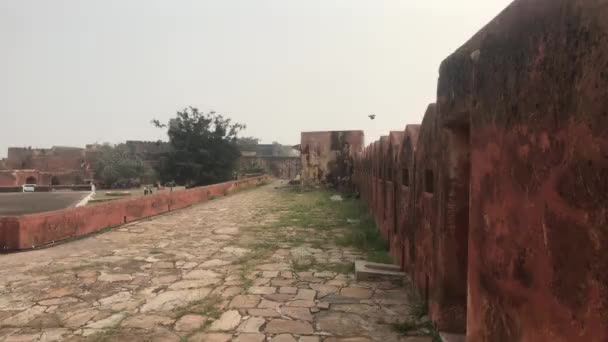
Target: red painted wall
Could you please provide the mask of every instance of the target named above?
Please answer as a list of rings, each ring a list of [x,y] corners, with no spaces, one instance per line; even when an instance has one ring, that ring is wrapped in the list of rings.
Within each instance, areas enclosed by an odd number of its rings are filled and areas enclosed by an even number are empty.
[[[407,125],[403,137],[403,141],[400,145],[397,161],[397,186],[396,203],[397,207],[395,213],[397,217],[397,235],[401,245],[402,255],[400,259],[400,264],[405,272],[411,273],[414,263],[413,256],[415,243],[413,239],[414,219],[415,202],[413,198],[414,193],[415,161],[415,154],[420,125]],[[406,176],[408,181],[404,181],[404,170],[407,170]]]
[[[127,199],[122,199],[96,205],[14,217],[0,217],[0,246],[2,250],[20,250],[34,248],[51,243],[88,234],[109,227],[179,209],[207,200],[212,197],[223,196],[236,189],[252,186],[264,180],[267,176],[262,176],[185,190]]]
[[[364,136],[363,131],[326,131],[324,132],[301,132],[301,168],[302,184],[307,185],[329,185],[341,191],[353,191],[352,177],[353,157],[362,151],[364,144]]]
[[[604,0],[517,0],[461,48],[443,62],[440,71],[436,106],[429,106],[413,150],[404,141],[398,164],[411,166],[410,187],[394,177],[398,191],[391,193],[392,186],[384,186],[380,176],[390,165],[381,140],[366,149],[363,161],[372,164],[371,181],[362,183],[362,190],[382,233],[390,242],[392,255],[402,247],[401,261],[429,305],[431,318],[441,332],[466,333],[467,341],[608,341],[608,128],[608,3]],[[399,238],[391,235],[390,222],[382,218],[396,215]],[[396,210],[390,207],[390,196],[395,196]],[[433,171],[429,181],[426,171]]]
[[[469,113],[471,155],[469,247],[468,252],[468,303],[467,336],[469,341],[608,341],[608,215],[608,7],[606,1],[594,0],[579,1],[551,0],[524,1],[518,0],[442,64],[438,94],[441,111],[453,122],[463,121],[459,113]]]
[[[398,160],[400,146],[403,140],[404,132],[400,131],[391,131],[389,135],[388,144],[389,144],[387,153],[385,154],[387,169],[385,173],[387,178],[385,186],[386,190],[386,202],[385,211],[384,230],[388,232],[389,248],[389,254],[393,257],[394,261],[400,265],[402,264],[403,246],[401,238],[397,232],[396,197],[399,191],[398,185],[400,172],[399,173]]]

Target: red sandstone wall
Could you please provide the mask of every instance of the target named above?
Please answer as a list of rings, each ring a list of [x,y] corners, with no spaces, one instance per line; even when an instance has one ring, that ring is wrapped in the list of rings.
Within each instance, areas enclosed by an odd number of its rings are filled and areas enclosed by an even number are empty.
[[[212,197],[223,196],[236,189],[243,188],[257,184],[267,177],[261,176],[186,190],[127,199],[117,200],[96,205],[14,217],[0,217],[0,249],[5,250],[17,250],[28,249],[71,238],[85,235],[106,228],[186,207],[207,200]]]
[[[414,256],[413,278],[415,283],[428,303],[431,318],[436,322],[440,320],[441,312],[436,294],[438,281],[436,272],[438,267],[435,261],[436,251],[435,234],[437,230],[439,210],[436,189],[437,180],[440,163],[438,159],[439,140],[439,130],[437,124],[436,105],[430,105],[425,114],[420,130],[415,159],[417,171],[414,178],[414,196],[415,206],[414,213],[416,220],[412,233],[415,247]],[[432,190],[428,188],[427,183],[431,183]],[[427,172],[431,177],[427,182]]]
[[[372,214],[374,217],[376,225],[379,227],[378,214],[380,205],[381,205],[380,188],[381,181],[380,178],[380,141],[375,141],[372,147],[372,161],[373,165],[372,188]]]
[[[438,100],[452,121],[458,121],[458,113],[470,113],[471,178],[468,268],[468,305],[467,331],[468,341],[608,341],[608,253],[608,216],[608,77],[608,7],[606,1],[522,0],[516,2],[442,64]]]
[[[13,172],[7,171],[0,171],[0,187],[8,187],[17,186],[16,177]]]
[[[302,183],[305,185],[329,185],[341,190],[352,191],[352,183],[353,161],[354,156],[362,150],[364,143],[364,136],[362,131],[331,131],[327,132],[301,132],[301,149]]]
[[[395,202],[396,204],[395,214],[397,227],[395,227],[397,236],[397,240],[401,249],[400,264],[405,271],[411,273],[413,265],[412,255],[414,252],[414,244],[412,232],[414,221],[414,203],[413,199],[414,193],[415,157],[416,145],[418,141],[418,133],[421,125],[407,125],[403,135],[402,142],[399,147],[396,163],[396,187],[397,189]],[[408,178],[404,183],[404,172]]]
[[[301,173],[301,161],[300,157],[290,157],[268,156],[240,156],[238,163],[238,169],[241,174],[246,172],[249,170],[257,168],[262,169],[266,173],[280,179],[291,180]]]
[[[398,224],[397,208],[398,195],[400,191],[399,180],[400,173],[398,161],[399,157],[400,146],[403,140],[404,132],[400,131],[392,131],[389,135],[389,147],[387,157],[389,158],[388,163],[390,163],[386,173],[388,178],[386,184],[387,198],[385,228],[389,236],[389,251],[394,260],[402,266],[403,246],[402,240],[397,230]]]
[[[33,169],[46,172],[55,172],[69,170],[80,170],[80,165],[84,160],[84,150],[79,148],[74,148],[54,147],[50,149],[8,148],[8,154],[6,163],[8,168],[13,169]]]
[[[430,316],[440,331],[466,333],[468,341],[608,341],[608,255],[605,251],[608,244],[608,114],[608,3],[604,0],[518,0],[442,64],[436,105],[428,108],[415,147],[402,148],[399,165],[410,165],[410,187],[394,177],[398,191],[391,193],[392,188],[381,176],[389,165],[381,141],[373,143],[365,150],[362,164],[372,165],[360,189],[384,236],[390,238],[391,254],[402,247],[402,262],[430,306]],[[382,218],[396,215],[399,237],[391,236],[390,222]],[[392,211],[390,198],[394,194],[398,209]],[[434,172],[429,183],[426,179],[426,170]],[[424,189],[432,183],[432,193]]]

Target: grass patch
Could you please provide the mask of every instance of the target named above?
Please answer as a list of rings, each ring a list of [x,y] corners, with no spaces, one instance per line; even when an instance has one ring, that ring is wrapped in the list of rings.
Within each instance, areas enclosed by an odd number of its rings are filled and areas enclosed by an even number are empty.
[[[422,323],[407,321],[409,322],[396,323],[392,324],[392,328],[399,334],[408,336],[411,335],[427,336],[431,337],[432,342],[443,342],[439,334],[434,326],[431,321],[421,322]]]
[[[423,301],[419,299],[413,300],[410,299],[411,306],[410,313],[412,317],[419,319],[423,317],[424,316],[428,315],[428,310],[427,306]]]
[[[317,264],[318,265],[315,258],[311,256],[295,259],[292,260],[291,265],[292,270],[297,273],[306,271],[310,269],[316,268]]]
[[[259,182],[256,185],[256,187],[261,187],[269,184],[271,183],[267,180],[263,180]]]
[[[346,274],[354,273],[355,271],[355,267],[354,263],[334,263],[332,264],[328,264],[324,265],[323,269],[329,271],[337,273]]]
[[[442,342],[440,336],[432,322],[428,317],[428,306],[413,286],[411,284],[407,289],[407,294],[410,305],[409,320],[404,322],[391,324],[393,329],[397,332],[403,335],[418,335],[431,337],[432,342]]]
[[[249,274],[254,271],[256,265],[262,260],[272,253],[272,251],[276,248],[276,244],[270,242],[264,241],[266,242],[258,242],[254,244],[242,246],[250,249],[250,251],[236,260],[234,263],[242,266],[240,278],[243,283],[243,287],[245,290],[253,285],[253,280],[248,277]]]
[[[190,314],[195,314],[202,315],[208,317],[212,320],[219,318],[222,312],[222,311],[218,309],[218,305],[222,302],[222,298],[218,295],[213,295],[192,303],[186,307],[179,308],[175,312],[176,317],[179,318],[185,315]]]
[[[282,192],[282,202],[289,209],[280,215],[279,220],[271,225],[275,228],[295,227],[304,228],[310,228],[320,231],[316,235],[327,232],[337,245],[345,247],[354,247],[366,253],[367,259],[372,262],[391,263],[392,259],[388,253],[388,244],[382,238],[373,218],[362,201],[352,198],[345,198],[341,201],[333,201],[329,198],[338,193],[320,190],[305,191],[296,187],[295,189],[287,189]],[[343,229],[344,233],[341,237],[331,231],[338,228]],[[321,242],[315,238],[315,245],[320,246]]]
[[[100,342],[113,341],[116,336],[117,334],[118,336],[118,327],[110,327],[112,328],[108,328],[104,329],[100,332],[92,336],[92,340],[96,342]]]

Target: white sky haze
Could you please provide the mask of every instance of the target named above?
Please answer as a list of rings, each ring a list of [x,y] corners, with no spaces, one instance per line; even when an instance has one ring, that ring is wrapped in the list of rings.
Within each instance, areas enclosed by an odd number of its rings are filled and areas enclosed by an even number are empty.
[[[265,142],[278,141],[285,144],[298,144],[300,131],[320,130],[365,129],[367,143],[390,130],[403,129],[407,123],[420,123],[427,104],[434,101],[439,63],[508,5],[509,0],[212,0],[0,0],[0,157],[6,156],[8,146],[49,147],[53,145],[82,146],[88,143],[167,139],[165,133],[153,127],[149,121],[154,118],[166,121],[179,109],[190,106],[217,111],[249,126],[244,134],[259,137]],[[373,122],[366,116],[373,112],[378,116]]]

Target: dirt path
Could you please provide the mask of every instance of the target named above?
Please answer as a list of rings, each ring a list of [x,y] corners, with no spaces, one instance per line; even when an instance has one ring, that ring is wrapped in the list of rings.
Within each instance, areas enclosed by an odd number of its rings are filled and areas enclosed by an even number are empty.
[[[145,221],[129,224],[112,231],[48,249],[0,256],[0,341],[107,341],[239,341],[248,342],[335,341],[347,336],[349,341],[427,341],[426,339],[400,337],[389,323],[401,321],[409,312],[404,290],[385,283],[357,283],[352,275],[351,262],[362,257],[356,250],[337,246],[328,236],[334,229],[318,235],[313,228],[285,227],[283,216],[288,210],[280,191],[270,185]]]

